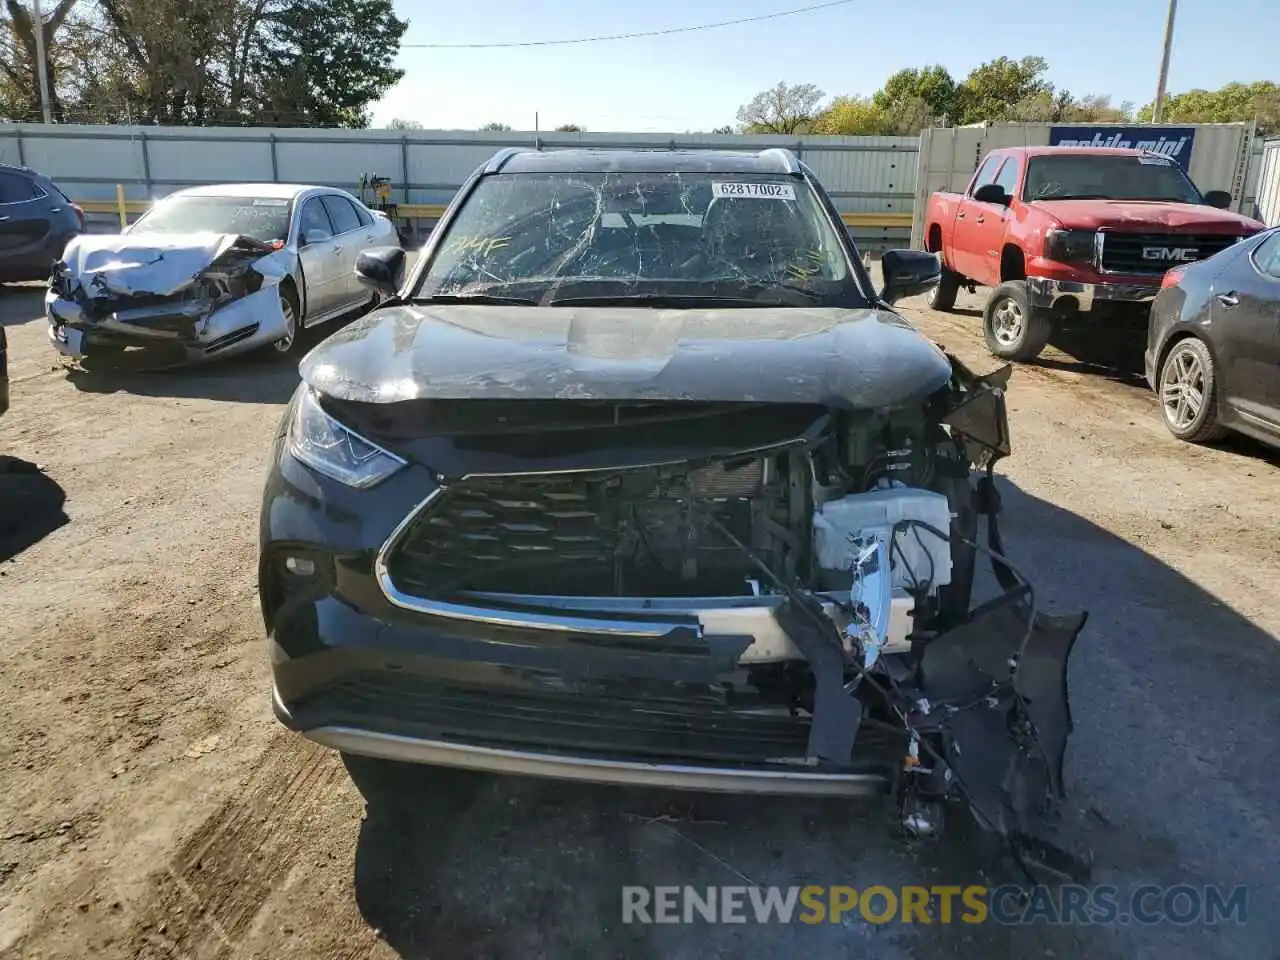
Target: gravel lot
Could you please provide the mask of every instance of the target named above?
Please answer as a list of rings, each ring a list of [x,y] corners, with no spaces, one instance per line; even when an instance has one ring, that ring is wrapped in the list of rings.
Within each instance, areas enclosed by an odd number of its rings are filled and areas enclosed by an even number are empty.
[[[954,925],[628,926],[619,923],[622,884],[963,884],[1006,879],[958,839],[911,850],[886,838],[879,807],[840,803],[700,797],[423,771],[413,792],[356,791],[338,757],[282,731],[269,715],[267,663],[255,598],[256,522],[265,451],[297,373],[267,359],[177,375],[72,375],[52,361],[35,287],[0,290],[0,320],[9,330],[14,409],[0,421],[0,453],[21,460],[0,478],[0,556],[17,555],[0,566],[0,956],[125,958],[664,957],[820,955],[824,957],[1273,957],[1280,928],[1280,808],[1275,789],[1280,760],[1280,557],[1277,456],[1244,440],[1198,450],[1170,439],[1140,378],[1057,351],[1015,373],[1010,394],[1014,455],[1003,463],[1008,548],[1053,608],[1091,610],[1070,675],[1078,729],[1068,755],[1069,833],[1097,850],[1097,882],[1250,885],[1250,922],[1225,926],[1002,927]],[[904,309],[927,333],[984,370],[994,366],[982,347],[974,297],[962,298],[963,314],[940,316],[911,301]]]

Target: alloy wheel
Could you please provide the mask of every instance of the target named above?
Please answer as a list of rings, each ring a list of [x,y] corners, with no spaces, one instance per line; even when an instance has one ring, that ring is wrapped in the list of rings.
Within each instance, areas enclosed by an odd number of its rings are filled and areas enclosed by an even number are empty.
[[[1190,428],[1196,421],[1204,404],[1205,377],[1203,366],[1199,357],[1190,349],[1177,349],[1167,360],[1162,374],[1160,395],[1164,414],[1169,424],[1177,430],[1184,431]]]

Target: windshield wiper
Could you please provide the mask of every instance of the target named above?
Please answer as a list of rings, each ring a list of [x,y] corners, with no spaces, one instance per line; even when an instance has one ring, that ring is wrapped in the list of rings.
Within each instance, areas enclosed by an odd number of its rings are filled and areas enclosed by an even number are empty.
[[[441,303],[446,304],[503,305],[513,305],[538,306],[538,301],[532,298],[478,293],[476,294],[436,294],[409,298],[407,302],[417,304]]]

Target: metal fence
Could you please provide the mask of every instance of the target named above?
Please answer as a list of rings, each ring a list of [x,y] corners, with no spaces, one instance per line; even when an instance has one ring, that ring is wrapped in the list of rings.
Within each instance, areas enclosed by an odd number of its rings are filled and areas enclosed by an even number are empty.
[[[756,150],[780,146],[792,149],[812,168],[829,191],[855,238],[870,250],[906,244],[909,236],[918,152],[917,137],[803,137],[688,134],[567,133],[167,127],[0,124],[0,161],[40,169],[98,216],[109,216],[119,183],[132,212],[182,186],[215,182],[299,182],[336,186],[355,191],[362,175],[389,176],[402,218],[427,226],[471,171],[504,146]]]
[[[389,176],[400,217],[414,234],[426,231],[469,173],[505,146],[759,150],[778,146],[790,148],[811,166],[830,193],[859,245],[873,252],[910,243],[913,212],[917,204],[919,137],[805,137],[698,134],[566,133],[80,125],[0,124],[0,161],[32,167],[53,178],[106,229],[117,227],[116,186],[122,186],[129,215],[137,215],[152,201],[184,186],[217,182],[300,182],[336,186],[355,191],[362,175]],[[1262,164],[1262,143],[1255,140],[1244,193],[1251,201]]]

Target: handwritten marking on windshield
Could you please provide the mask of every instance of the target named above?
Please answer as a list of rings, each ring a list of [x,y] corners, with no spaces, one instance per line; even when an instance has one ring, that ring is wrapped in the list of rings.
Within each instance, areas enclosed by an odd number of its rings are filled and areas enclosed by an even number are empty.
[[[493,237],[459,238],[447,244],[443,252],[447,254],[460,254],[475,253],[481,256],[486,256],[495,250],[507,245],[512,237]]]

